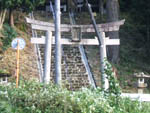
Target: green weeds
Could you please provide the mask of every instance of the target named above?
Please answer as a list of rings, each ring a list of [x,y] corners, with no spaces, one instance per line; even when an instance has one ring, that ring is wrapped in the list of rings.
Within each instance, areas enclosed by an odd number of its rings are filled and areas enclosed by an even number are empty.
[[[28,81],[22,80],[21,79],[19,88],[15,88],[15,84],[13,83],[12,83],[8,86],[0,86],[0,92],[1,90],[0,97],[0,109],[1,113],[53,113],[149,113],[150,111],[149,107],[148,107],[150,104],[145,103],[141,103],[137,101],[131,101],[130,99],[126,98],[117,97],[117,99],[115,95],[109,95],[109,93],[106,95],[104,91],[100,88],[95,89],[91,88],[90,89],[86,88],[82,88],[81,90],[77,91],[68,91],[67,89],[56,86],[51,84],[47,85],[39,83],[35,81]],[[4,92],[6,93],[1,93]]]

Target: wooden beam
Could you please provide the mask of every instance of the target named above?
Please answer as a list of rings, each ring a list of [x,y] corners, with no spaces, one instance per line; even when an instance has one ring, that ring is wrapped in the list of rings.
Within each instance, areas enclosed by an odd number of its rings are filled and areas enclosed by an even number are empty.
[[[106,45],[120,45],[120,40],[118,39],[106,39],[105,42],[106,40]]]
[[[35,20],[31,20],[33,19],[26,18],[27,23],[30,23],[31,24],[33,29],[40,30],[49,30],[53,31],[55,30],[54,28],[54,24],[52,23]],[[123,25],[125,21],[126,20],[119,20],[121,21],[107,23],[103,24],[97,24],[98,30],[103,32],[114,31],[118,31],[121,24],[122,25]],[[61,32],[67,32],[71,31],[71,28],[74,27],[79,28],[77,27],[81,28],[81,32],[95,32],[94,27],[93,29],[93,25],[73,25],[65,24],[61,24]]]
[[[31,24],[32,29],[44,31],[48,31],[46,30],[53,31],[54,33],[55,29],[56,28],[49,26],[44,26],[35,24]],[[70,32],[71,30],[72,29],[64,28],[59,30],[61,30],[61,32]]]
[[[37,20],[31,19],[26,17],[26,19],[27,23],[40,25],[45,26],[53,26],[54,28],[54,24],[53,23],[45,22]]]
[[[61,44],[66,45],[99,45],[97,38],[93,39],[81,39],[81,41],[79,42],[71,42],[71,37],[70,39],[62,38],[61,39]],[[45,44],[45,37],[43,36],[42,38],[38,38],[32,37],[31,39],[31,43],[36,44]],[[106,45],[119,45],[120,44],[120,40],[118,39],[111,39],[107,38],[105,39]],[[52,44],[55,44],[55,39],[56,38],[52,37]]]
[[[51,27],[54,27],[55,25],[53,23],[40,21],[38,20],[34,20],[26,17],[26,19],[27,23],[39,25]],[[107,27],[119,26],[124,24],[125,20],[125,19],[122,20],[114,22],[112,22],[101,24],[97,24],[98,27],[109,28]],[[61,24],[61,27],[65,28],[63,27],[70,27],[68,28],[73,27],[82,27],[80,28],[86,27],[84,28],[92,27],[93,29],[93,25],[92,24],[88,25],[75,25],[65,24]]]
[[[49,30],[50,31],[55,31],[54,27],[48,26],[44,26],[35,24],[31,24],[32,29],[45,31]],[[119,26],[112,26],[114,27],[102,28],[99,27],[98,30],[102,32],[113,31],[118,31],[119,30]],[[81,32],[95,32],[94,28],[90,27],[92,28],[88,27],[83,27],[82,29],[81,27]],[[60,31],[61,29],[61,32],[71,32],[71,27],[61,27]]]

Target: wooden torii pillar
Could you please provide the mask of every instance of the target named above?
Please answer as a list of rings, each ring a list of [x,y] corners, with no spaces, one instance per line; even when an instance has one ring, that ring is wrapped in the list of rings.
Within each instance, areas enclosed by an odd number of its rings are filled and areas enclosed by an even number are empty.
[[[118,45],[120,44],[120,40],[118,39],[110,39],[107,37],[105,37],[105,33],[104,32],[115,31],[118,31],[120,27],[120,25],[123,25],[125,20],[121,20],[121,21],[107,23],[105,24],[97,24],[98,30],[101,32],[103,32],[102,34],[104,43],[105,52],[106,54],[106,46],[109,45]],[[55,25],[52,23],[44,22],[36,20],[31,20],[33,19],[26,18],[27,23],[30,23],[32,28],[32,29],[50,32],[54,32],[55,30]],[[73,42],[69,39],[65,38],[62,38],[60,39],[61,45],[99,45],[98,39],[96,37],[93,39],[83,39],[83,38],[78,42]],[[63,32],[71,32],[71,29],[74,28],[80,28],[81,30],[81,32],[95,32],[93,25],[75,25],[61,24],[61,28],[60,31]],[[44,38],[38,37],[39,38],[32,37],[31,39],[31,43],[38,44],[46,44],[49,42],[45,41],[47,38],[51,38],[50,39],[51,44],[55,44],[55,40],[54,36],[50,36],[52,37],[42,37]],[[44,77],[49,79],[51,78],[46,76],[50,76],[50,74],[47,74],[45,73]],[[46,65],[50,65],[51,62],[47,62],[50,63]],[[51,49],[52,48],[49,48],[49,52]],[[50,67],[46,69],[49,69],[50,71]],[[46,71],[45,67],[44,70],[45,71]],[[50,55],[49,58],[51,57]],[[51,47],[50,45],[49,47]]]

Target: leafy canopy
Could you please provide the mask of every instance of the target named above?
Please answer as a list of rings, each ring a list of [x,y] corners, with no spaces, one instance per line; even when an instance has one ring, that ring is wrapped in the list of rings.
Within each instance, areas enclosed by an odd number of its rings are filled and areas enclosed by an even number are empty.
[[[23,11],[29,12],[35,9],[36,7],[45,3],[45,0],[1,0],[0,3],[1,10],[2,9],[10,9],[14,10],[19,9],[23,9]]]

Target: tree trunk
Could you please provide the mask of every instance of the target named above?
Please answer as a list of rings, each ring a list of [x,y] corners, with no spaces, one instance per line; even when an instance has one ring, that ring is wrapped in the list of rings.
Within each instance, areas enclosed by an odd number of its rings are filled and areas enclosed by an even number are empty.
[[[71,12],[75,12],[76,8],[74,0],[68,0],[67,4],[68,6],[68,11]]]
[[[13,10],[11,8],[9,11],[9,23],[11,27],[14,27],[14,23]]]
[[[118,0],[107,0],[106,6],[107,16],[107,22],[109,22],[118,21],[119,15],[119,7]],[[115,45],[108,47],[108,59],[113,63],[118,63],[119,59],[119,46],[113,46]],[[111,39],[118,39],[119,37],[119,32],[117,31],[112,31],[114,32],[109,32],[108,35]]]
[[[150,39],[150,34],[149,21],[149,17],[147,17],[147,26],[146,24],[147,28],[146,26],[147,30],[147,40],[149,43]]]
[[[102,20],[103,18],[104,12],[104,8],[103,4],[104,6],[104,1],[103,0],[99,0],[99,10],[101,17]]]
[[[2,11],[0,11],[0,31],[2,29],[5,18],[7,10],[5,9]]]

